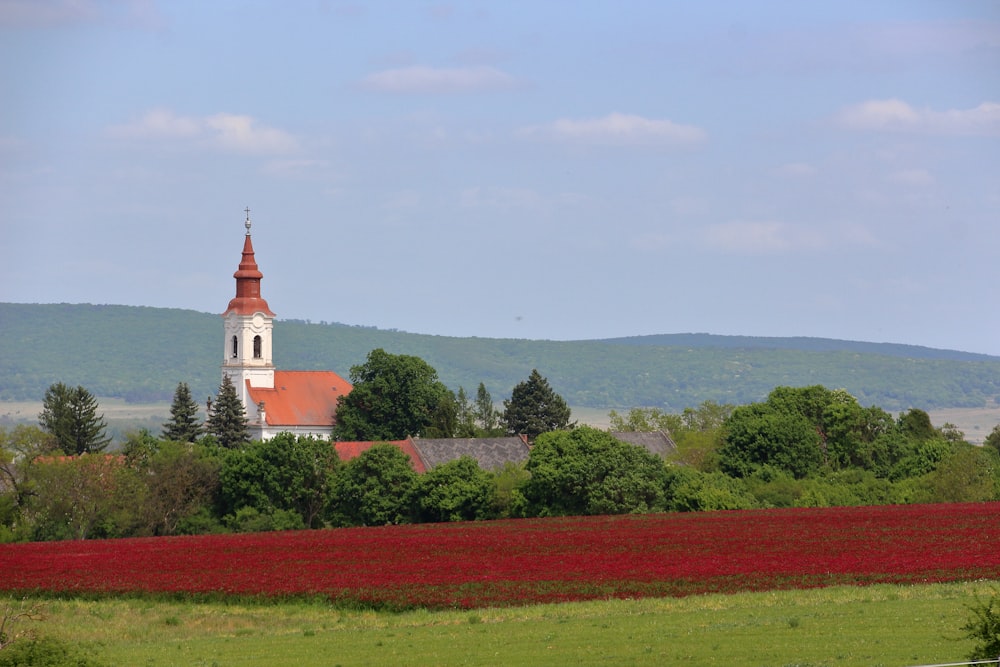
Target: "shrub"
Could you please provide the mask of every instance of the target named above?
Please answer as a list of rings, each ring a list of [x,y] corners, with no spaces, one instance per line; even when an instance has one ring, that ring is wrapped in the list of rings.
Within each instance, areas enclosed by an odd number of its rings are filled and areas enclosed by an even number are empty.
[[[994,592],[993,596],[985,602],[978,600],[976,604],[969,607],[973,615],[962,628],[966,633],[967,638],[975,640],[977,644],[969,656],[969,660],[995,660],[1000,659],[1000,602],[998,602],[998,593]]]

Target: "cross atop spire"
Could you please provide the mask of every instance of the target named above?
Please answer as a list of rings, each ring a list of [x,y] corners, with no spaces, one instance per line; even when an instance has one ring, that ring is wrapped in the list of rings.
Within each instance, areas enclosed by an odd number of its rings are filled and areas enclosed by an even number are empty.
[[[245,227],[247,231],[246,233],[248,237],[250,234],[251,225],[250,214],[250,210],[248,206],[245,210],[246,215]]]

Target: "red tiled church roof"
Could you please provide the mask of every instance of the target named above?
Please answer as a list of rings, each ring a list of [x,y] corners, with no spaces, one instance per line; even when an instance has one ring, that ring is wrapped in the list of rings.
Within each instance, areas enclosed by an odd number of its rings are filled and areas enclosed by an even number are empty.
[[[372,441],[347,441],[334,443],[338,456],[344,462],[355,458],[375,445],[383,443]],[[415,472],[422,474],[426,472],[427,468],[412,440],[408,438],[407,440],[391,441],[387,443],[395,446],[402,450],[410,459]]]
[[[247,389],[250,400],[257,404],[264,401],[265,421],[269,426],[332,426],[339,396],[349,393],[353,387],[348,381],[331,371],[275,371],[274,373],[274,388],[251,387],[248,382]]]

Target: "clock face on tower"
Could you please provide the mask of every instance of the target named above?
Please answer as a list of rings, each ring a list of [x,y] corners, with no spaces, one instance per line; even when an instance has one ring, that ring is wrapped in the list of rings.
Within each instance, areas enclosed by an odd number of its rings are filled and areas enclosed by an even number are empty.
[[[253,315],[252,325],[255,330],[262,329],[264,321],[263,315],[261,313],[257,313]]]

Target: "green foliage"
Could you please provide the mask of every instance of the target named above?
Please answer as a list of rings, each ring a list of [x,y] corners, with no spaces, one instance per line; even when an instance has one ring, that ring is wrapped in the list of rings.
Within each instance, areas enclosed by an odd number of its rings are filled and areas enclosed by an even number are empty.
[[[170,420],[163,425],[163,438],[180,442],[195,442],[202,435],[203,427],[198,418],[198,405],[193,399],[187,383],[182,382],[177,385],[170,411]]]
[[[418,520],[434,522],[479,520],[491,518],[493,506],[493,477],[487,472],[482,470],[476,461],[470,457],[464,456],[458,459],[440,465],[420,476],[415,491]]]
[[[658,408],[632,408],[624,417],[615,410],[611,410],[609,414],[609,430],[613,432],[653,432],[660,431],[670,434],[677,432],[682,428],[683,422],[680,415],[669,414]]]
[[[140,517],[143,533],[154,535],[169,535],[190,532],[191,523],[200,514],[207,511],[219,487],[219,463],[201,445],[169,441],[154,441],[151,453],[145,461],[133,464],[141,474],[146,486],[144,501],[140,507]]]
[[[760,466],[769,465],[788,472],[797,477],[803,477],[817,470],[822,462],[819,436],[813,424],[804,415],[793,412],[784,412],[768,404],[753,404],[736,408],[725,424],[725,442],[719,451],[721,470],[735,477],[746,477]]]
[[[668,470],[665,483],[666,508],[677,511],[708,511],[742,509],[751,509],[759,506],[758,502],[749,491],[744,481],[740,479],[735,479],[719,472],[703,473],[686,467],[674,466]]]
[[[993,428],[990,433],[985,439],[983,445],[987,448],[992,449],[1000,453],[1000,424],[999,424]]]
[[[224,519],[224,525],[229,529],[235,532],[262,532],[286,530],[297,530],[306,528],[300,515],[293,511],[269,508],[263,511],[253,506],[243,506],[233,514],[227,515]]]
[[[509,435],[527,435],[530,441],[542,433],[570,428],[570,409],[565,400],[552,389],[546,378],[542,377],[537,369],[533,369],[528,379],[515,386],[510,399],[504,401],[504,411],[502,420]]]
[[[526,501],[521,490],[531,476],[523,466],[512,462],[507,462],[503,467],[492,472],[492,508],[491,515],[496,518],[512,518],[525,516],[526,508]]]
[[[455,427],[456,414],[454,396],[438,378],[436,370],[420,358],[415,356],[390,354],[379,348],[370,352],[365,363],[351,368],[352,391],[339,399],[334,430],[335,439],[345,441],[384,441],[404,439],[409,436],[450,437]]]
[[[995,450],[963,444],[956,446],[923,480],[927,493],[926,502],[984,502],[997,499],[997,480],[1000,473],[1000,457]]]
[[[105,664],[84,653],[78,648],[73,646],[66,642],[48,637],[43,637],[14,643],[0,651],[0,667],[101,667]]]
[[[50,386],[46,391],[43,403],[43,409],[39,416],[39,422],[42,428],[53,436],[60,449],[67,455],[101,452],[112,440],[105,435],[107,425],[102,416],[97,415],[98,404],[93,395],[82,386],[72,388],[60,382]]]
[[[550,431],[539,436],[532,448],[526,468],[531,476],[521,489],[527,504],[527,513],[538,516],[559,515],[614,514],[662,510],[665,473],[665,463],[641,447],[621,442],[606,432],[583,426],[569,431]]]
[[[321,526],[330,504],[339,463],[335,449],[329,441],[309,436],[295,436],[289,433],[282,433],[269,440],[256,441],[241,450],[230,450],[224,454],[219,475],[220,485],[219,498],[221,515],[238,515],[241,510],[251,508],[261,516],[273,516],[277,512],[290,512],[298,516],[298,526],[315,528]]]
[[[242,447],[250,443],[250,436],[247,419],[244,407],[237,394],[234,386],[229,376],[224,374],[216,400],[210,410],[205,427],[208,434],[212,435],[220,446],[230,449]]]
[[[335,482],[333,515],[334,522],[339,525],[366,525],[370,526],[405,523],[409,522],[412,514],[413,495],[418,483],[417,474],[413,469],[409,457],[396,446],[389,444],[377,444],[344,464]]]
[[[977,643],[968,657],[971,661],[984,660],[1000,660],[1000,593],[994,591],[993,595],[985,601],[978,599],[975,604],[968,606],[973,616],[960,628],[966,632],[966,638],[973,640]]]
[[[117,456],[87,454],[72,458],[37,460],[31,463],[27,474],[33,491],[23,510],[23,516],[32,528],[32,539],[40,540],[78,539],[120,537],[133,534],[138,522],[137,509],[144,501],[145,490],[141,478]]]

